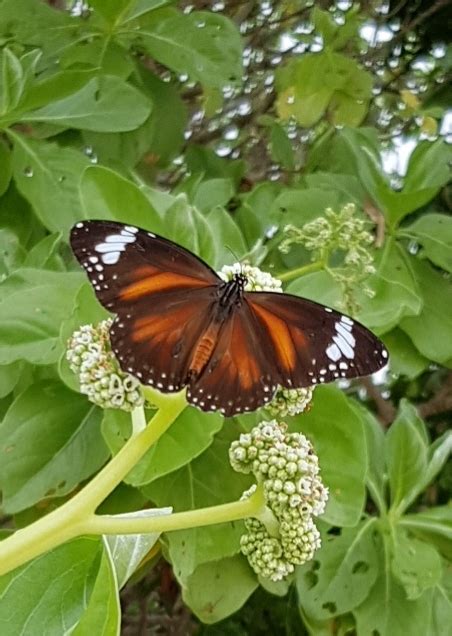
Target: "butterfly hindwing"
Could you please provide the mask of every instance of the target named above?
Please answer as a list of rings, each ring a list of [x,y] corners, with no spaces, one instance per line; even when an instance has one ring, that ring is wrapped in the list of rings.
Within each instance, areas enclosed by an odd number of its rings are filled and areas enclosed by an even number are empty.
[[[190,381],[187,392],[187,399],[204,410],[220,410],[224,415],[229,416],[242,412],[252,411],[270,401],[277,387],[274,379],[273,362],[267,354],[267,348],[262,339],[262,332],[247,304],[243,303],[241,307],[232,312],[230,318],[220,327],[210,359],[200,375]]]
[[[351,378],[363,375],[368,375],[381,368],[387,363],[387,352],[379,339],[360,323],[336,311],[312,301],[287,294],[278,294],[266,292],[245,293],[245,298],[266,334],[266,338],[273,351],[274,380],[286,388],[305,387],[334,380],[340,378]]]

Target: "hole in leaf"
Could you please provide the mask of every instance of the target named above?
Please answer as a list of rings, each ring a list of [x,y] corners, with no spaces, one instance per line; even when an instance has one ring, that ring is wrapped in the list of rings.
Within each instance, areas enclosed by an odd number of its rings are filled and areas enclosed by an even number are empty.
[[[342,529],[338,527],[331,527],[327,532],[327,534],[335,536],[340,536],[342,531]]]
[[[372,636],[380,636],[380,634],[379,630],[374,629],[372,632]]]
[[[319,570],[320,566],[320,562],[318,560],[314,560],[312,563],[311,571],[315,571]]]
[[[305,575],[305,583],[308,590],[310,590],[316,586],[318,582],[318,576],[313,572],[312,571],[308,571]]]
[[[352,573],[354,574],[359,573],[364,573],[368,571],[369,569],[369,564],[363,561],[359,561],[354,564],[354,565],[352,569]]]
[[[337,611],[337,607],[335,603],[331,602],[327,602],[322,605],[322,608],[333,614]]]
[[[101,95],[101,91],[99,89],[95,91],[94,95],[94,99],[96,102],[100,100]]]
[[[58,485],[57,488],[57,489],[61,489],[65,487],[66,483],[66,480],[61,481]]]

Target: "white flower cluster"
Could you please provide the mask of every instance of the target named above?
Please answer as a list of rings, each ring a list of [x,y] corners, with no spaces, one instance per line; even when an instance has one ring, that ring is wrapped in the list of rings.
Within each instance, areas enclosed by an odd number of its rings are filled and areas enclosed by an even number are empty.
[[[122,371],[111,349],[109,329],[113,320],[109,319],[101,322],[96,326],[84,325],[74,332],[68,343],[68,347],[66,356],[72,371],[78,376],[81,392],[87,395],[89,400],[103,408],[114,408],[129,411],[143,404],[143,398],[138,380],[131,375]]]
[[[300,433],[287,433],[287,426],[274,421],[262,422],[249,433],[241,435],[238,441],[233,442],[230,448],[230,462],[234,469],[241,472],[254,474],[258,482],[262,483],[267,506],[278,525],[277,537],[273,528],[267,527],[264,518],[245,520],[246,533],[241,537],[241,548],[256,573],[276,581],[281,579],[294,571],[294,567],[311,559],[320,545],[320,535],[312,518],[321,515],[324,511],[329,492],[319,477],[318,459],[310,442]],[[252,493],[253,489],[244,493],[244,497],[249,497]]]
[[[294,416],[301,413],[306,410],[312,399],[313,393],[313,387],[294,389],[279,387],[270,403],[265,407],[273,417],[280,416],[278,417]]]
[[[258,268],[245,264],[235,263],[230,266],[227,265],[222,267],[218,274],[223,280],[227,282],[233,279],[236,274],[241,274],[247,278],[247,283],[245,286],[245,291],[261,291],[282,292],[282,282],[267,272],[264,272]]]

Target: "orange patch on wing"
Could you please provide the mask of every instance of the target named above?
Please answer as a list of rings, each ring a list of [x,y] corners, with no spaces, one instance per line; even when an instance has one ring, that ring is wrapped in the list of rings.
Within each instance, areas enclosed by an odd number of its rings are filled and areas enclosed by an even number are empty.
[[[216,343],[216,341],[220,327],[220,323],[211,323],[199,339],[194,349],[193,355],[188,368],[199,375],[205,367],[211,356]]]
[[[278,356],[278,360],[287,371],[291,371],[295,366],[297,358],[296,353],[290,331],[286,323],[274,314],[256,303],[251,303],[252,307],[254,311],[264,324],[269,334]]]
[[[233,359],[239,371],[239,379],[240,387],[245,391],[253,387],[259,382],[260,372],[259,367],[255,360],[253,352],[250,347],[250,342],[244,329],[239,317],[235,318],[232,333],[232,347]]]
[[[133,324],[131,336],[135,342],[141,342],[157,338],[158,339],[162,334],[165,335],[172,332],[178,332],[193,316],[199,309],[191,303],[187,303],[178,309],[164,314],[152,314],[135,320]]]
[[[167,291],[180,288],[198,288],[207,286],[205,282],[192,277],[170,272],[163,272],[149,275],[125,287],[120,294],[120,298],[127,301],[134,300],[143,296],[158,292]]]

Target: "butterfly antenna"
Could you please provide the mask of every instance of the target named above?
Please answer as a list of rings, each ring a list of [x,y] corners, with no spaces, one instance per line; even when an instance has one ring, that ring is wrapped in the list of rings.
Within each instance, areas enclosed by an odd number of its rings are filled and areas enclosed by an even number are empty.
[[[233,250],[227,245],[225,245],[225,248],[231,253],[234,258],[240,265],[242,267],[243,264],[242,264],[241,260]]]

